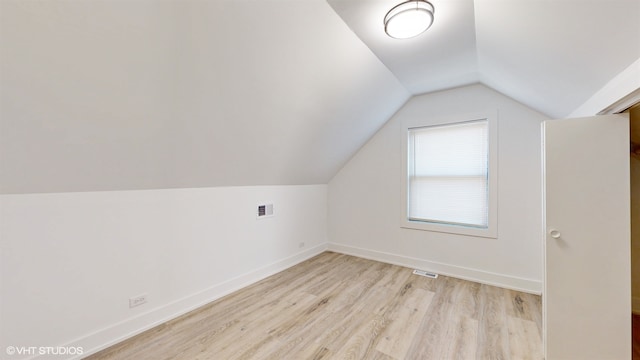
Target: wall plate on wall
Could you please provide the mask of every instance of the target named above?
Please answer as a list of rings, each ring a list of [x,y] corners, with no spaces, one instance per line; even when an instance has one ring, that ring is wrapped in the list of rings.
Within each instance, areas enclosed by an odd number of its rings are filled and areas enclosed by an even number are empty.
[[[274,213],[273,208],[273,204],[259,204],[257,208],[257,218],[273,217]]]

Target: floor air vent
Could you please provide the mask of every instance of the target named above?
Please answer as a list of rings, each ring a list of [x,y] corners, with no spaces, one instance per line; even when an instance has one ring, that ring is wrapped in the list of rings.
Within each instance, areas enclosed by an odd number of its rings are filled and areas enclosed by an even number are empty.
[[[422,270],[415,269],[413,272],[413,274],[414,274],[431,278],[436,279],[438,276],[438,274],[432,273]]]

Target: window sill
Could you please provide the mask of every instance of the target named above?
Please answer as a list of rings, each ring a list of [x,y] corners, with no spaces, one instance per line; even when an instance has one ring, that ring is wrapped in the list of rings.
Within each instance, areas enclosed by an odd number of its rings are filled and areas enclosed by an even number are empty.
[[[497,231],[495,227],[483,228],[477,228],[461,226],[440,224],[416,221],[403,220],[400,227],[406,229],[446,233],[467,236],[490,238],[497,239]]]

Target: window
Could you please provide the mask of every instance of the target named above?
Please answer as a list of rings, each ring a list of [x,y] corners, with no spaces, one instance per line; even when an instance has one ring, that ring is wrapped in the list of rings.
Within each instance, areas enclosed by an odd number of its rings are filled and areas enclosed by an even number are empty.
[[[495,139],[491,135],[494,125],[488,117],[465,121],[453,121],[424,126],[405,128],[406,145],[405,170],[405,199],[403,215],[403,227],[443,232],[489,237],[496,237],[496,190],[495,173],[497,157],[495,153]]]

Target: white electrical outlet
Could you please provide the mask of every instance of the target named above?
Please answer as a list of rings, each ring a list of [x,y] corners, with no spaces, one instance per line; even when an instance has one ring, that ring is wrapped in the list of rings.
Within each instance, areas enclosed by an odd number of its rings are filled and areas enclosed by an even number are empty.
[[[141,295],[133,297],[129,299],[129,307],[131,308],[139,306],[146,303],[147,301],[147,295],[146,293]]]

